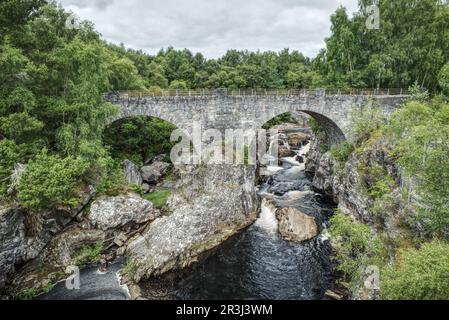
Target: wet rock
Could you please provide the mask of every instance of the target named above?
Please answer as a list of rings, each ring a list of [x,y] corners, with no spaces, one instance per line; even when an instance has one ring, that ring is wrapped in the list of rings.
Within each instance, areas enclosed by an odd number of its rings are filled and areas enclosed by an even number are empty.
[[[288,142],[290,146],[296,148],[300,148],[304,143],[310,139],[310,137],[308,134],[300,132],[296,132],[298,133],[288,133]]]
[[[285,240],[290,241],[300,242],[310,240],[317,236],[319,232],[319,229],[314,217],[309,216],[305,214],[294,208],[285,208],[277,210],[276,215],[279,221],[279,231]]]
[[[99,199],[92,203],[88,218],[94,226],[102,230],[108,230],[124,226],[131,222],[139,224],[155,219],[160,215],[159,211],[154,209],[152,203],[134,194],[129,194],[113,197],[104,197]]]
[[[160,161],[156,161],[151,164],[152,165],[145,166],[141,168],[141,175],[144,181],[148,182],[150,184],[156,184],[167,172],[170,167],[170,164],[165,162]]]
[[[123,163],[124,172],[126,181],[131,185],[141,185],[143,181],[142,177],[137,166],[132,161],[126,160]]]
[[[300,163],[305,163],[305,161],[304,157],[297,155],[299,156],[296,156],[295,160]]]
[[[279,145],[279,157],[282,158],[289,157],[293,157],[295,154],[295,152],[287,147]]]
[[[215,247],[255,220],[258,204],[254,186],[255,172],[255,167],[223,165],[210,165],[206,166],[180,166],[175,169],[179,177],[178,186],[174,191],[167,204],[170,214],[154,221],[144,233],[129,244],[127,250],[127,254],[133,267],[128,276],[137,282],[148,277],[159,275],[173,269],[186,267],[195,262],[200,254]]]

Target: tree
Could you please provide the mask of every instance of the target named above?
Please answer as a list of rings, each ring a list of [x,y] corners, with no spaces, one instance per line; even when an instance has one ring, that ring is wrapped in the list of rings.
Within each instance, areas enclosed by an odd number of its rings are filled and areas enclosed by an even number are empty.
[[[444,93],[448,98],[449,96],[449,61],[441,70],[438,77],[439,84]]]

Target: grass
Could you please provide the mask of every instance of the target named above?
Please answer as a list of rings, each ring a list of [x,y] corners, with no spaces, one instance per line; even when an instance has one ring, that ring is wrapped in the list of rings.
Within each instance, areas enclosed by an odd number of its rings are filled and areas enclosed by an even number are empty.
[[[101,257],[101,254],[104,249],[103,244],[100,240],[94,244],[82,246],[78,253],[76,255],[75,260],[75,264],[80,267],[84,267],[91,264],[94,264],[100,261]]]
[[[50,283],[48,284],[43,286],[39,288],[27,289],[20,292],[16,297],[17,299],[22,300],[32,300],[38,296],[49,292],[54,288],[55,284],[54,283]]]
[[[168,197],[171,195],[171,190],[167,189],[162,189],[164,190],[158,190],[148,194],[144,195],[143,198],[153,203],[153,207],[161,209],[166,205]]]

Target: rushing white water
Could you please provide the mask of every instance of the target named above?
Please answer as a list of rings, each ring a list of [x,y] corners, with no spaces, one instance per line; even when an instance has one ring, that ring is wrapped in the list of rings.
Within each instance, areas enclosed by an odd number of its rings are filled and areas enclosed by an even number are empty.
[[[256,226],[272,233],[276,233],[278,230],[278,221],[275,214],[276,210],[275,206],[267,199],[263,199],[262,202],[261,207],[261,211],[260,216],[255,223],[255,227]]]

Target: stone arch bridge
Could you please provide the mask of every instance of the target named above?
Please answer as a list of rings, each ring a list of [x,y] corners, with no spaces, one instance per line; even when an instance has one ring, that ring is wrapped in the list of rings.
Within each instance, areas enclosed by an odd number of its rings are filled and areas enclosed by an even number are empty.
[[[370,91],[364,90],[345,92],[320,89],[316,90],[265,90],[261,91],[249,90],[235,90],[229,93],[225,88],[216,90],[176,91],[163,92],[158,95],[141,92],[114,92],[105,95],[106,100],[119,106],[119,114],[111,122],[130,117],[143,115],[162,119],[172,123],[184,131],[189,132],[195,122],[201,122],[204,129],[259,129],[267,122],[276,116],[289,112],[294,115],[301,112],[309,115],[316,119],[326,132],[329,140],[329,144],[334,144],[350,138],[348,134],[351,117],[354,108],[364,108],[370,100],[387,116],[409,97],[404,91],[391,89]]]

